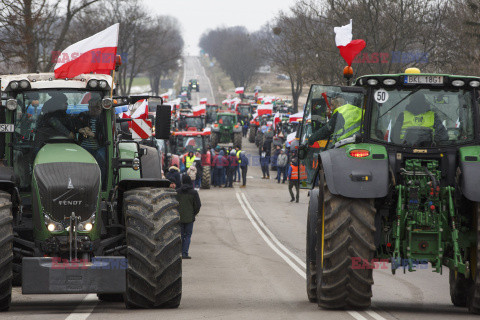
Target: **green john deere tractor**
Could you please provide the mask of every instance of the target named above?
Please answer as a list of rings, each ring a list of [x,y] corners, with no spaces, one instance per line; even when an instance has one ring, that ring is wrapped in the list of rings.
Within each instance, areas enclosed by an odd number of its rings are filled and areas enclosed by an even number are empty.
[[[212,147],[216,146],[220,143],[228,143],[233,142],[233,146],[241,149],[242,145],[242,130],[241,126],[238,121],[236,113],[232,112],[218,112],[216,120],[212,128],[211,143]]]
[[[477,185],[480,180],[480,141],[478,105],[480,78],[440,74],[421,74],[417,69],[401,74],[366,75],[358,78],[352,87],[340,87],[313,85],[310,90],[305,111],[298,155],[308,177],[305,182],[311,186],[307,225],[307,294],[310,301],[328,309],[347,308],[368,308],[371,302],[373,278],[372,271],[382,262],[390,262],[393,275],[399,269],[413,271],[431,266],[434,272],[442,273],[444,267],[449,268],[451,302],[457,306],[468,307],[470,312],[480,313],[480,234],[480,190]],[[326,124],[326,107],[335,105],[332,100],[360,107],[361,125],[355,128],[334,128],[332,133],[340,139],[331,138],[321,141],[308,141],[310,134]],[[318,147],[306,147],[314,144]]]
[[[69,79],[55,79],[53,74],[1,75],[2,105],[0,109],[0,152],[2,163],[0,170],[0,311],[9,310],[12,293],[12,285],[21,286],[23,294],[62,294],[97,293],[100,300],[111,301],[123,300],[128,308],[176,308],[181,298],[181,244],[179,218],[174,190],[169,188],[169,181],[162,179],[161,154],[155,149],[138,143],[119,134],[118,123],[129,119],[116,119],[112,100],[110,96],[112,79],[109,75],[85,74]],[[156,138],[165,139],[169,137],[170,121],[170,106],[158,105],[156,113]]]

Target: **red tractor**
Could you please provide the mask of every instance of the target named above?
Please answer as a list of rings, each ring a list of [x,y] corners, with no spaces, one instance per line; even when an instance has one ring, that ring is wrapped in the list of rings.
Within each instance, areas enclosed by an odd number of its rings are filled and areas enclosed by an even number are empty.
[[[190,152],[198,152],[201,154],[202,172],[201,189],[210,189],[211,183],[211,162],[212,158],[210,150],[208,148],[210,142],[211,130],[206,130],[204,131],[178,131],[172,132],[172,135],[170,139],[171,154],[179,155],[182,160]]]

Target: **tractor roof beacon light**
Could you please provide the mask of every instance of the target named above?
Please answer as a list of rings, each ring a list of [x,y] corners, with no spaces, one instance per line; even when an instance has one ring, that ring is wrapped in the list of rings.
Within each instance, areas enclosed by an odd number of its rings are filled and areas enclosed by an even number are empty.
[[[350,83],[350,81],[353,76],[353,68],[350,66],[346,66],[343,71],[343,75],[344,77],[347,81],[347,85],[351,84]]]
[[[421,72],[419,68],[411,67],[413,68],[408,68],[405,70],[405,74],[420,74]]]

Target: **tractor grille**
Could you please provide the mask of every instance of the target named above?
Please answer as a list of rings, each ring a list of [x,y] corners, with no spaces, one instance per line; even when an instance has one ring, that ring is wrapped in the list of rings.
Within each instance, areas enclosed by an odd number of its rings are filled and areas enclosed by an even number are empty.
[[[82,221],[86,220],[95,212],[99,193],[101,172],[97,164],[81,163],[46,163],[35,166],[34,173],[38,186],[41,203],[44,209],[54,220],[63,221],[65,217],[69,216],[74,212],[76,216],[80,216]]]

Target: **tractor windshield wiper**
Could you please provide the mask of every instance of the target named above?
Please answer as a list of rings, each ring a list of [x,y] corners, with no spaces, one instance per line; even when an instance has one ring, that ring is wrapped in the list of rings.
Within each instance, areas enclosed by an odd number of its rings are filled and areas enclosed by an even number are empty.
[[[420,90],[421,87],[419,85],[418,87],[403,98],[395,104],[384,113],[381,116],[380,115],[378,119],[382,118],[385,115],[389,112],[406,99],[415,93]]]

